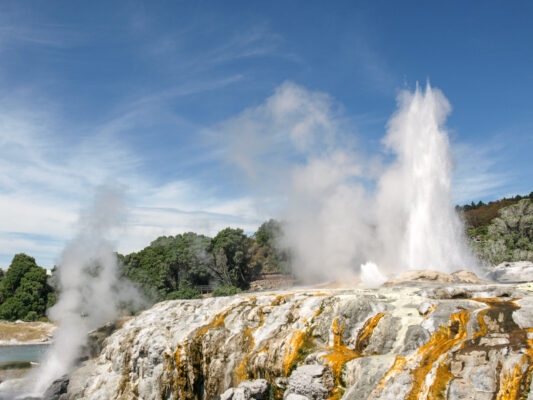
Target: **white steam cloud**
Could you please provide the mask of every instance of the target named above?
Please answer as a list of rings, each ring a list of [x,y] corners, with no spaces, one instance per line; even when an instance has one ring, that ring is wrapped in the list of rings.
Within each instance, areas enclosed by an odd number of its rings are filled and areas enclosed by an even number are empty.
[[[260,106],[245,111],[238,117],[228,121],[219,127],[231,141],[230,159],[235,162],[246,172],[254,187],[258,188],[259,208],[268,203],[280,206],[264,210],[286,222],[283,244],[292,250],[295,273],[303,280],[312,281],[338,279],[361,274],[361,266],[371,260],[376,261],[365,266],[365,278],[370,286],[384,278],[376,265],[389,276],[411,268],[435,269],[446,272],[476,266],[476,261],[469,251],[463,236],[461,222],[453,207],[451,193],[452,164],[447,133],[443,126],[451,106],[440,91],[429,86],[423,92],[418,86],[414,92],[402,92],[398,99],[398,109],[390,120],[383,144],[396,158],[390,165],[381,166],[380,155],[368,156],[357,150],[356,142],[332,99],[324,94],[311,92],[292,83],[284,83]]]
[[[60,292],[59,300],[49,311],[49,317],[60,325],[55,333],[54,342],[32,379],[35,383],[34,393],[42,393],[56,379],[70,371],[80,356],[86,341],[87,332],[117,317],[121,306],[125,303],[139,304],[140,295],[128,282],[119,280],[117,259],[111,238],[122,225],[125,217],[122,189],[103,185],[98,190],[91,206],[82,213],[79,220],[79,232],[63,251],[58,269]]]

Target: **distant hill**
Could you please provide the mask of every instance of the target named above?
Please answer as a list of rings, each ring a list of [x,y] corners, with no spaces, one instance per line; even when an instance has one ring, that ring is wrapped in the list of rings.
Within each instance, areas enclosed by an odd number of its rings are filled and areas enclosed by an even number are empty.
[[[498,213],[501,209],[517,203],[521,200],[526,199],[533,200],[533,191],[529,195],[525,196],[518,195],[511,198],[505,198],[490,202],[486,204],[481,201],[478,202],[456,207],[457,210],[463,212],[464,219],[468,226],[476,228],[489,225],[494,218],[498,217]]]
[[[533,192],[526,196],[516,196],[510,199],[506,198],[486,204],[480,202],[458,207],[458,211],[462,211],[467,229],[467,233],[472,239],[472,244],[479,257],[486,262],[493,265],[508,261],[519,261],[524,260],[533,261]]]

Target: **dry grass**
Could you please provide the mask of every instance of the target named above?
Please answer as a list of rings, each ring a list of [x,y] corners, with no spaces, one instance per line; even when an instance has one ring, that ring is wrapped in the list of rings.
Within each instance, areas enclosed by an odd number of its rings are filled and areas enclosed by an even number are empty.
[[[9,370],[0,370],[0,382],[2,382],[11,379],[15,379],[24,377],[24,375],[31,369],[11,369]]]
[[[4,322],[0,322],[0,344],[9,344],[9,342],[19,343],[30,342],[39,342],[48,341],[49,337],[52,333],[56,326],[52,323],[40,322],[28,322],[24,323]]]

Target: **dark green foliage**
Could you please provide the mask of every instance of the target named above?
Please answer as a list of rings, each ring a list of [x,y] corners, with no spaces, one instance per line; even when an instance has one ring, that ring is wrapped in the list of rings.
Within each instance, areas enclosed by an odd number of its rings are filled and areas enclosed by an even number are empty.
[[[212,241],[210,250],[213,255],[213,262],[209,267],[210,271],[216,279],[224,285],[236,286],[242,288],[246,288],[252,277],[255,273],[254,269],[250,266],[250,251],[253,241],[251,238],[244,234],[242,229],[226,228],[218,233]]]
[[[272,219],[262,224],[254,235],[255,242],[251,250],[251,264],[253,268],[263,274],[274,273],[279,273],[286,274],[290,273],[290,254],[288,249],[282,249],[280,245],[283,233],[281,223],[275,220]]]
[[[228,285],[224,285],[215,289],[212,294],[214,297],[231,296],[242,292],[243,291],[239,288],[234,286]]]
[[[258,229],[254,236],[259,246],[273,245],[275,240],[281,236],[282,232],[282,228],[280,223],[274,219],[270,219],[262,224]]]
[[[35,259],[26,255],[26,254],[21,253],[15,255],[5,276],[1,281],[0,290],[0,303],[13,296],[23,277],[32,267],[36,266]]]
[[[188,281],[192,286],[208,284],[209,280],[208,266],[211,262],[210,250],[211,238],[190,232],[172,237],[161,237],[152,242],[148,247],[136,253],[132,253],[126,256],[120,256],[123,264],[123,274],[134,282],[138,283],[148,297],[155,301],[165,300],[169,293],[179,291],[181,281]]]
[[[17,319],[36,320],[45,314],[49,296],[53,289],[48,285],[47,280],[46,270],[38,266],[33,258],[23,254],[17,254],[14,258],[1,284],[2,301],[0,305],[0,319],[13,320]]]
[[[187,281],[182,281],[178,290],[171,292],[167,295],[167,300],[186,299],[196,299],[201,298],[200,292],[191,286],[191,284]]]
[[[269,220],[260,227],[253,237],[249,237],[240,229],[227,228],[221,231],[212,239],[206,236],[193,233],[158,238],[143,250],[124,256],[118,255],[122,265],[122,274],[137,284],[152,301],[182,298],[195,298],[199,295],[195,287],[216,282],[223,285],[245,289],[257,273],[283,273],[289,271],[289,256],[287,251],[280,251],[276,245],[282,235],[282,225],[274,220]]]
[[[57,301],[57,292],[53,291],[51,291],[47,296],[47,300],[46,307],[47,309],[53,306]]]
[[[26,321],[31,321],[29,322],[36,321],[37,321],[39,317],[36,311],[29,311],[26,315],[24,319]]]
[[[13,320],[21,318],[22,315],[26,315],[24,304],[20,300],[13,297],[8,297],[0,306],[0,320]]]

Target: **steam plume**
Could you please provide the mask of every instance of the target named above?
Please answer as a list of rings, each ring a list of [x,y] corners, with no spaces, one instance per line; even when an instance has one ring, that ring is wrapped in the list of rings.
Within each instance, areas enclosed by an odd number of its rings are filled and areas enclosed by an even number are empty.
[[[283,83],[265,103],[254,109],[249,109],[220,127],[231,137],[234,151],[230,156],[248,175],[254,187],[260,187],[259,198],[266,192],[282,206],[277,210],[266,210],[287,222],[282,245],[292,250],[295,273],[302,279],[310,281],[338,279],[361,274],[361,265],[365,265],[365,279],[372,285],[384,277],[378,276],[373,281],[368,276],[382,271],[393,274],[412,268],[435,269],[448,272],[461,268],[473,268],[476,263],[463,238],[461,222],[455,212],[451,198],[451,179],[453,167],[447,133],[443,126],[451,107],[442,93],[428,84],[424,92],[418,86],[414,92],[402,92],[398,99],[398,109],[390,120],[383,143],[396,159],[387,166],[379,166],[380,155],[365,155],[355,147],[356,141],[340,115],[332,99],[324,94],[311,92],[291,83]]]
[[[117,317],[121,302],[138,302],[139,296],[128,283],[119,281],[117,259],[110,237],[123,222],[125,216],[122,190],[115,187],[102,186],[97,191],[92,205],[81,214],[79,221],[79,232],[63,251],[58,269],[60,296],[58,302],[49,311],[50,318],[60,324],[54,336],[54,343],[36,372],[35,383],[35,393],[42,393],[52,381],[70,371],[80,356],[89,331]]]

